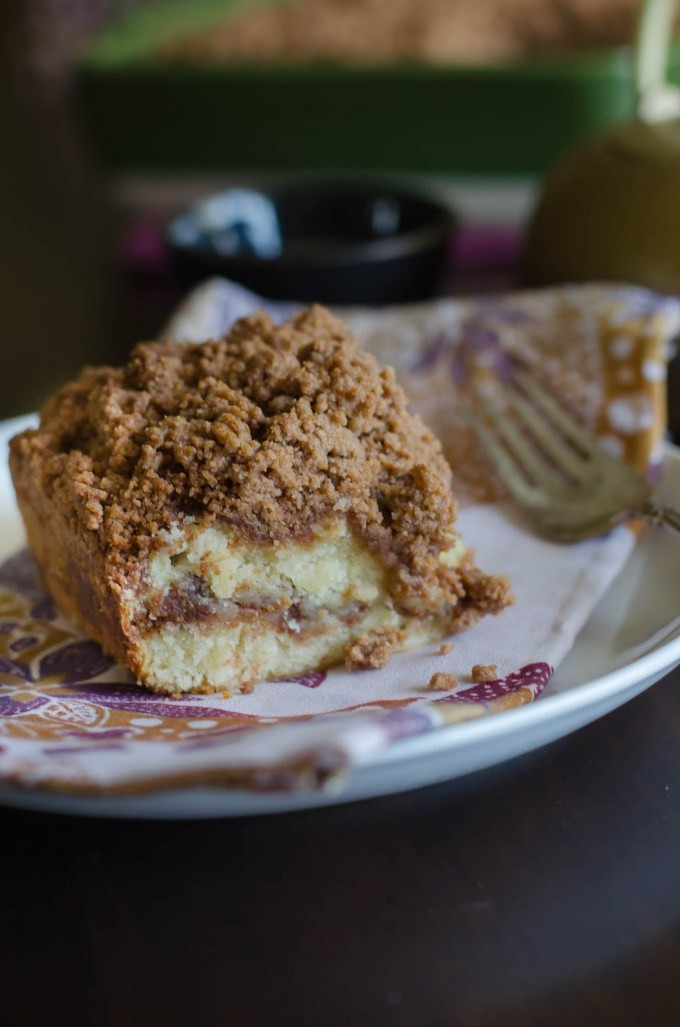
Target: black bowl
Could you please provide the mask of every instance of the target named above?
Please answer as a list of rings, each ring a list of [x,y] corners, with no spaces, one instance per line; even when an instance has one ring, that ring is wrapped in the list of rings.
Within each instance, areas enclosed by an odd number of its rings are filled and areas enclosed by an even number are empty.
[[[266,189],[233,188],[196,204],[170,221],[166,234],[179,273],[186,283],[193,283],[212,274],[221,274],[269,298],[336,304],[390,304],[424,299],[436,294],[440,285],[455,219],[450,209],[428,195],[389,185],[306,182],[300,180]]]

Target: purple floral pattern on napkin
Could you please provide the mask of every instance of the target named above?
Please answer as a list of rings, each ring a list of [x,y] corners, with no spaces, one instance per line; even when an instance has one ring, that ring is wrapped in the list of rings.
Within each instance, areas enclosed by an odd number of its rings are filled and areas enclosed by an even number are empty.
[[[24,767],[31,778],[49,775],[45,767],[69,767],[71,760],[89,761],[98,754],[134,760],[139,744],[163,745],[181,763],[182,754],[218,749],[238,739],[245,730],[268,728],[286,722],[287,718],[265,718],[234,711],[224,699],[218,703],[209,696],[165,697],[139,688],[94,641],[81,637],[75,627],[64,620],[42,590],[33,558],[25,549],[0,566],[0,734],[14,748],[21,742],[39,743],[40,764],[34,756]],[[538,665],[496,682],[464,689],[436,701],[411,700],[363,703],[342,714],[344,725],[351,716],[370,719],[374,747],[380,748],[467,716],[444,714],[443,704],[483,706],[486,713],[535,698],[549,677],[548,665]],[[328,677],[327,672],[315,672],[287,679],[287,683],[310,689],[321,689]],[[289,767],[286,772],[257,774],[257,781],[295,781]],[[328,767],[314,779],[327,779],[331,751],[326,744],[317,751],[318,763]],[[292,718],[301,727],[328,722],[329,716]],[[79,765],[78,786],[88,788],[87,772]],[[332,765],[343,763],[337,752],[333,751]],[[16,772],[16,760],[9,762]]]

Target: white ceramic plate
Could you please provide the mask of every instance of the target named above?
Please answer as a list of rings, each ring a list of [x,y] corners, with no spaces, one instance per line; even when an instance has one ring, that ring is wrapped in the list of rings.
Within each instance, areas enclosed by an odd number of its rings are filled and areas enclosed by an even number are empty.
[[[388,752],[357,769],[341,791],[263,794],[214,788],[190,788],[130,797],[88,798],[0,787],[0,802],[28,809],[96,816],[159,818],[195,818],[248,815],[305,809],[390,794],[458,777],[533,750],[584,726],[636,696],[680,663],[680,606],[676,589],[680,574],[680,540],[661,530],[646,530],[623,572],[596,609],[574,647],[549,684],[541,700],[513,710],[432,732],[390,747]],[[22,544],[23,533],[4,459],[0,464],[0,559]],[[667,447],[664,478],[660,493],[665,501],[680,507],[680,449]],[[25,419],[0,424],[0,439],[4,440],[31,422]]]

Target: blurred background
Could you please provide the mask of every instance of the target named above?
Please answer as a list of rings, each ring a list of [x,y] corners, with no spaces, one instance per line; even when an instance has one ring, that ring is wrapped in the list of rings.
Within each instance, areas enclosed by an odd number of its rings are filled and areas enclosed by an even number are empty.
[[[565,273],[540,253],[531,270],[523,258],[526,233],[539,189],[549,169],[586,139],[632,118],[636,108],[632,55],[640,4],[632,0],[147,0],[11,0],[0,5],[0,124],[4,143],[0,171],[2,202],[0,320],[5,372],[0,378],[0,418],[28,411],[87,362],[120,362],[136,340],[155,336],[191,282],[218,271],[272,295],[332,302],[401,302],[435,294],[508,289],[516,284],[600,275],[600,266],[572,264]],[[675,281],[624,266],[614,274],[662,287]],[[680,80],[680,54],[670,50],[668,81]]]

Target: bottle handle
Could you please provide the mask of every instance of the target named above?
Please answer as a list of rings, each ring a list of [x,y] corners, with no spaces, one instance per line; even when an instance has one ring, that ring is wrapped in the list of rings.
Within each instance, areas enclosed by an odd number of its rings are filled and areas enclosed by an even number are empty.
[[[672,38],[673,21],[677,0],[643,0],[638,23],[634,57],[634,69],[637,115],[643,121],[653,123],[680,117],[680,89],[668,82],[666,78],[670,46]]]

